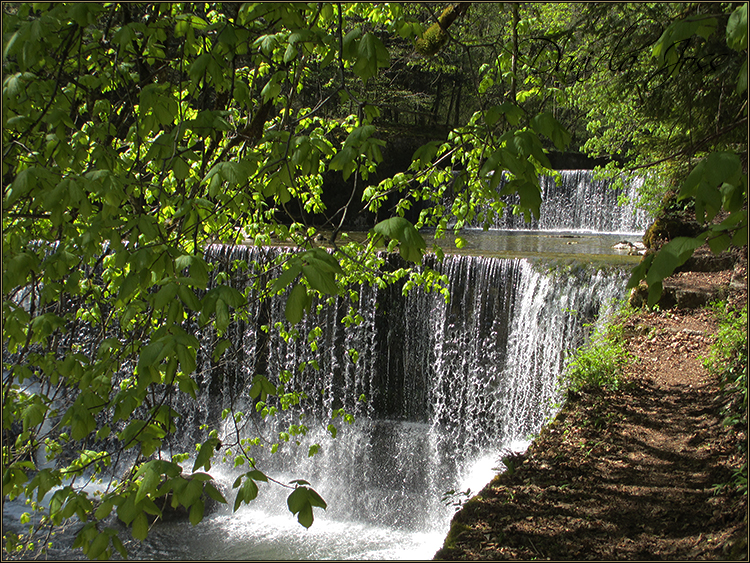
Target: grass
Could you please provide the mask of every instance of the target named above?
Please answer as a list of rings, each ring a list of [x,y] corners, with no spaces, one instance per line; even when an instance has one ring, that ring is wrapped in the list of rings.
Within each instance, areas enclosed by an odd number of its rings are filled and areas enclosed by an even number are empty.
[[[603,389],[618,390],[621,384],[622,370],[629,360],[629,355],[625,347],[625,340],[623,334],[623,320],[628,314],[623,310],[616,319],[602,328],[597,328],[588,342],[577,349],[567,361],[561,376],[561,384],[563,389],[575,392]]]
[[[747,434],[742,432],[748,426],[748,388],[747,375],[748,367],[747,304],[741,309],[731,309],[725,302],[718,302],[712,308],[717,317],[719,326],[708,357],[704,359],[704,365],[710,372],[719,376],[723,390],[727,395],[729,400],[724,413],[724,425],[735,429],[738,436],[738,448],[744,461],[741,467],[735,471],[730,482],[717,485],[718,490],[728,485],[733,486],[743,495],[747,495],[748,468],[747,463]]]

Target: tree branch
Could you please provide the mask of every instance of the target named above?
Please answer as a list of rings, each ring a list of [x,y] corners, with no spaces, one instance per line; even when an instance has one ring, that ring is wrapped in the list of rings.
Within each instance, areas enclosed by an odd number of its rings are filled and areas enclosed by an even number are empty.
[[[747,125],[747,117],[743,117],[743,118],[728,126],[714,134],[704,138],[696,143],[678,151],[664,158],[641,165],[626,169],[631,172],[637,170],[652,167],[675,158],[697,152],[698,150],[714,140],[733,130],[741,125]]]

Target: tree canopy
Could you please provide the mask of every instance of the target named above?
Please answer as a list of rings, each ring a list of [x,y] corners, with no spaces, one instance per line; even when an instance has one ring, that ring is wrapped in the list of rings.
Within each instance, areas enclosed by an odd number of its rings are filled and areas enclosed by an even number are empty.
[[[576,150],[612,157],[611,170],[651,175],[652,200],[675,188],[707,226],[701,237],[676,239],[636,267],[630,285],[645,277],[653,291],[706,239],[715,251],[747,244],[747,4],[707,3],[538,4],[250,3],[3,3],[3,282],[3,498],[28,497],[45,516],[40,527],[77,516],[84,524],[76,543],[90,559],[126,552],[116,531],[101,524],[113,510],[140,540],[169,495],[199,523],[207,498],[226,502],[207,474],[219,446],[250,468],[237,479],[235,509],[258,496],[257,482],[274,479],[254,465],[247,441],[220,445],[216,429],[208,429],[196,455],[161,452],[166,437],[175,430],[178,396],[196,397],[195,369],[198,352],[220,358],[232,344],[224,334],[248,301],[286,294],[287,332],[318,302],[334,295],[352,296],[352,285],[406,283],[445,293],[444,280],[420,263],[428,247],[419,230],[431,227],[438,240],[451,230],[459,247],[463,226],[509,212],[538,217],[541,200],[539,174],[553,174],[548,151]],[[255,265],[255,284],[244,293],[235,290],[204,256],[208,245],[244,242],[290,244],[294,250],[272,263]],[[258,374],[253,381],[252,395],[287,409],[305,398],[282,374]],[[327,505],[308,482],[289,483],[288,507],[304,527],[313,524],[313,509]],[[417,129],[421,140],[403,169],[383,172],[390,137]],[[95,500],[83,489],[84,475],[107,473],[121,454],[136,454],[136,462]],[[189,323],[216,331],[212,349],[202,351]],[[388,272],[378,249],[398,251],[406,266]],[[357,224],[370,228],[362,241],[346,236],[346,227]],[[6,550],[22,549],[30,539],[6,534]],[[70,336],[85,330],[96,344],[87,347]],[[351,414],[334,410],[330,426],[350,418]],[[40,446],[53,464],[38,463]],[[47,507],[40,501],[54,489]],[[437,242],[429,251],[443,255]]]

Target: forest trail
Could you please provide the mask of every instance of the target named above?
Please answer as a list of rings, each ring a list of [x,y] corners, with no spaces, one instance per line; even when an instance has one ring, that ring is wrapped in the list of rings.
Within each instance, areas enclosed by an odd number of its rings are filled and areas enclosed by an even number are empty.
[[[447,545],[436,554],[436,559],[486,560],[491,559],[644,560],[747,559],[747,500],[717,489],[718,484],[727,483],[740,463],[736,435],[723,425],[723,410],[727,400],[716,379],[702,366],[717,328],[712,312],[705,309],[677,309],[657,312],[640,311],[625,323],[629,350],[636,356],[626,369],[626,384],[617,392],[582,393],[570,398],[556,420],[543,430],[516,466],[500,475],[456,514]],[[682,277],[684,283],[705,283],[707,275],[694,273]],[[734,293],[732,298],[747,301],[747,289]],[[719,284],[729,273],[713,274]]]

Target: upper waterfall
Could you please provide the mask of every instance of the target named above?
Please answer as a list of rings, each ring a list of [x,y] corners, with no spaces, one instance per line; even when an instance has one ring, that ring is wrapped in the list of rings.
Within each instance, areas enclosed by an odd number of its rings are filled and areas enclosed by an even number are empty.
[[[542,192],[542,201],[539,219],[533,218],[530,223],[525,222],[523,215],[514,215],[509,207],[501,218],[497,219],[489,228],[495,229],[514,230],[541,230],[594,233],[627,234],[642,234],[648,226],[650,219],[649,215],[634,204],[638,201],[638,189],[642,181],[629,182],[622,188],[614,188],[611,181],[595,179],[592,170],[561,170],[559,182],[550,176],[540,176],[540,185]],[[517,203],[517,198],[505,198],[509,204]],[[502,180],[498,189],[502,189]]]

